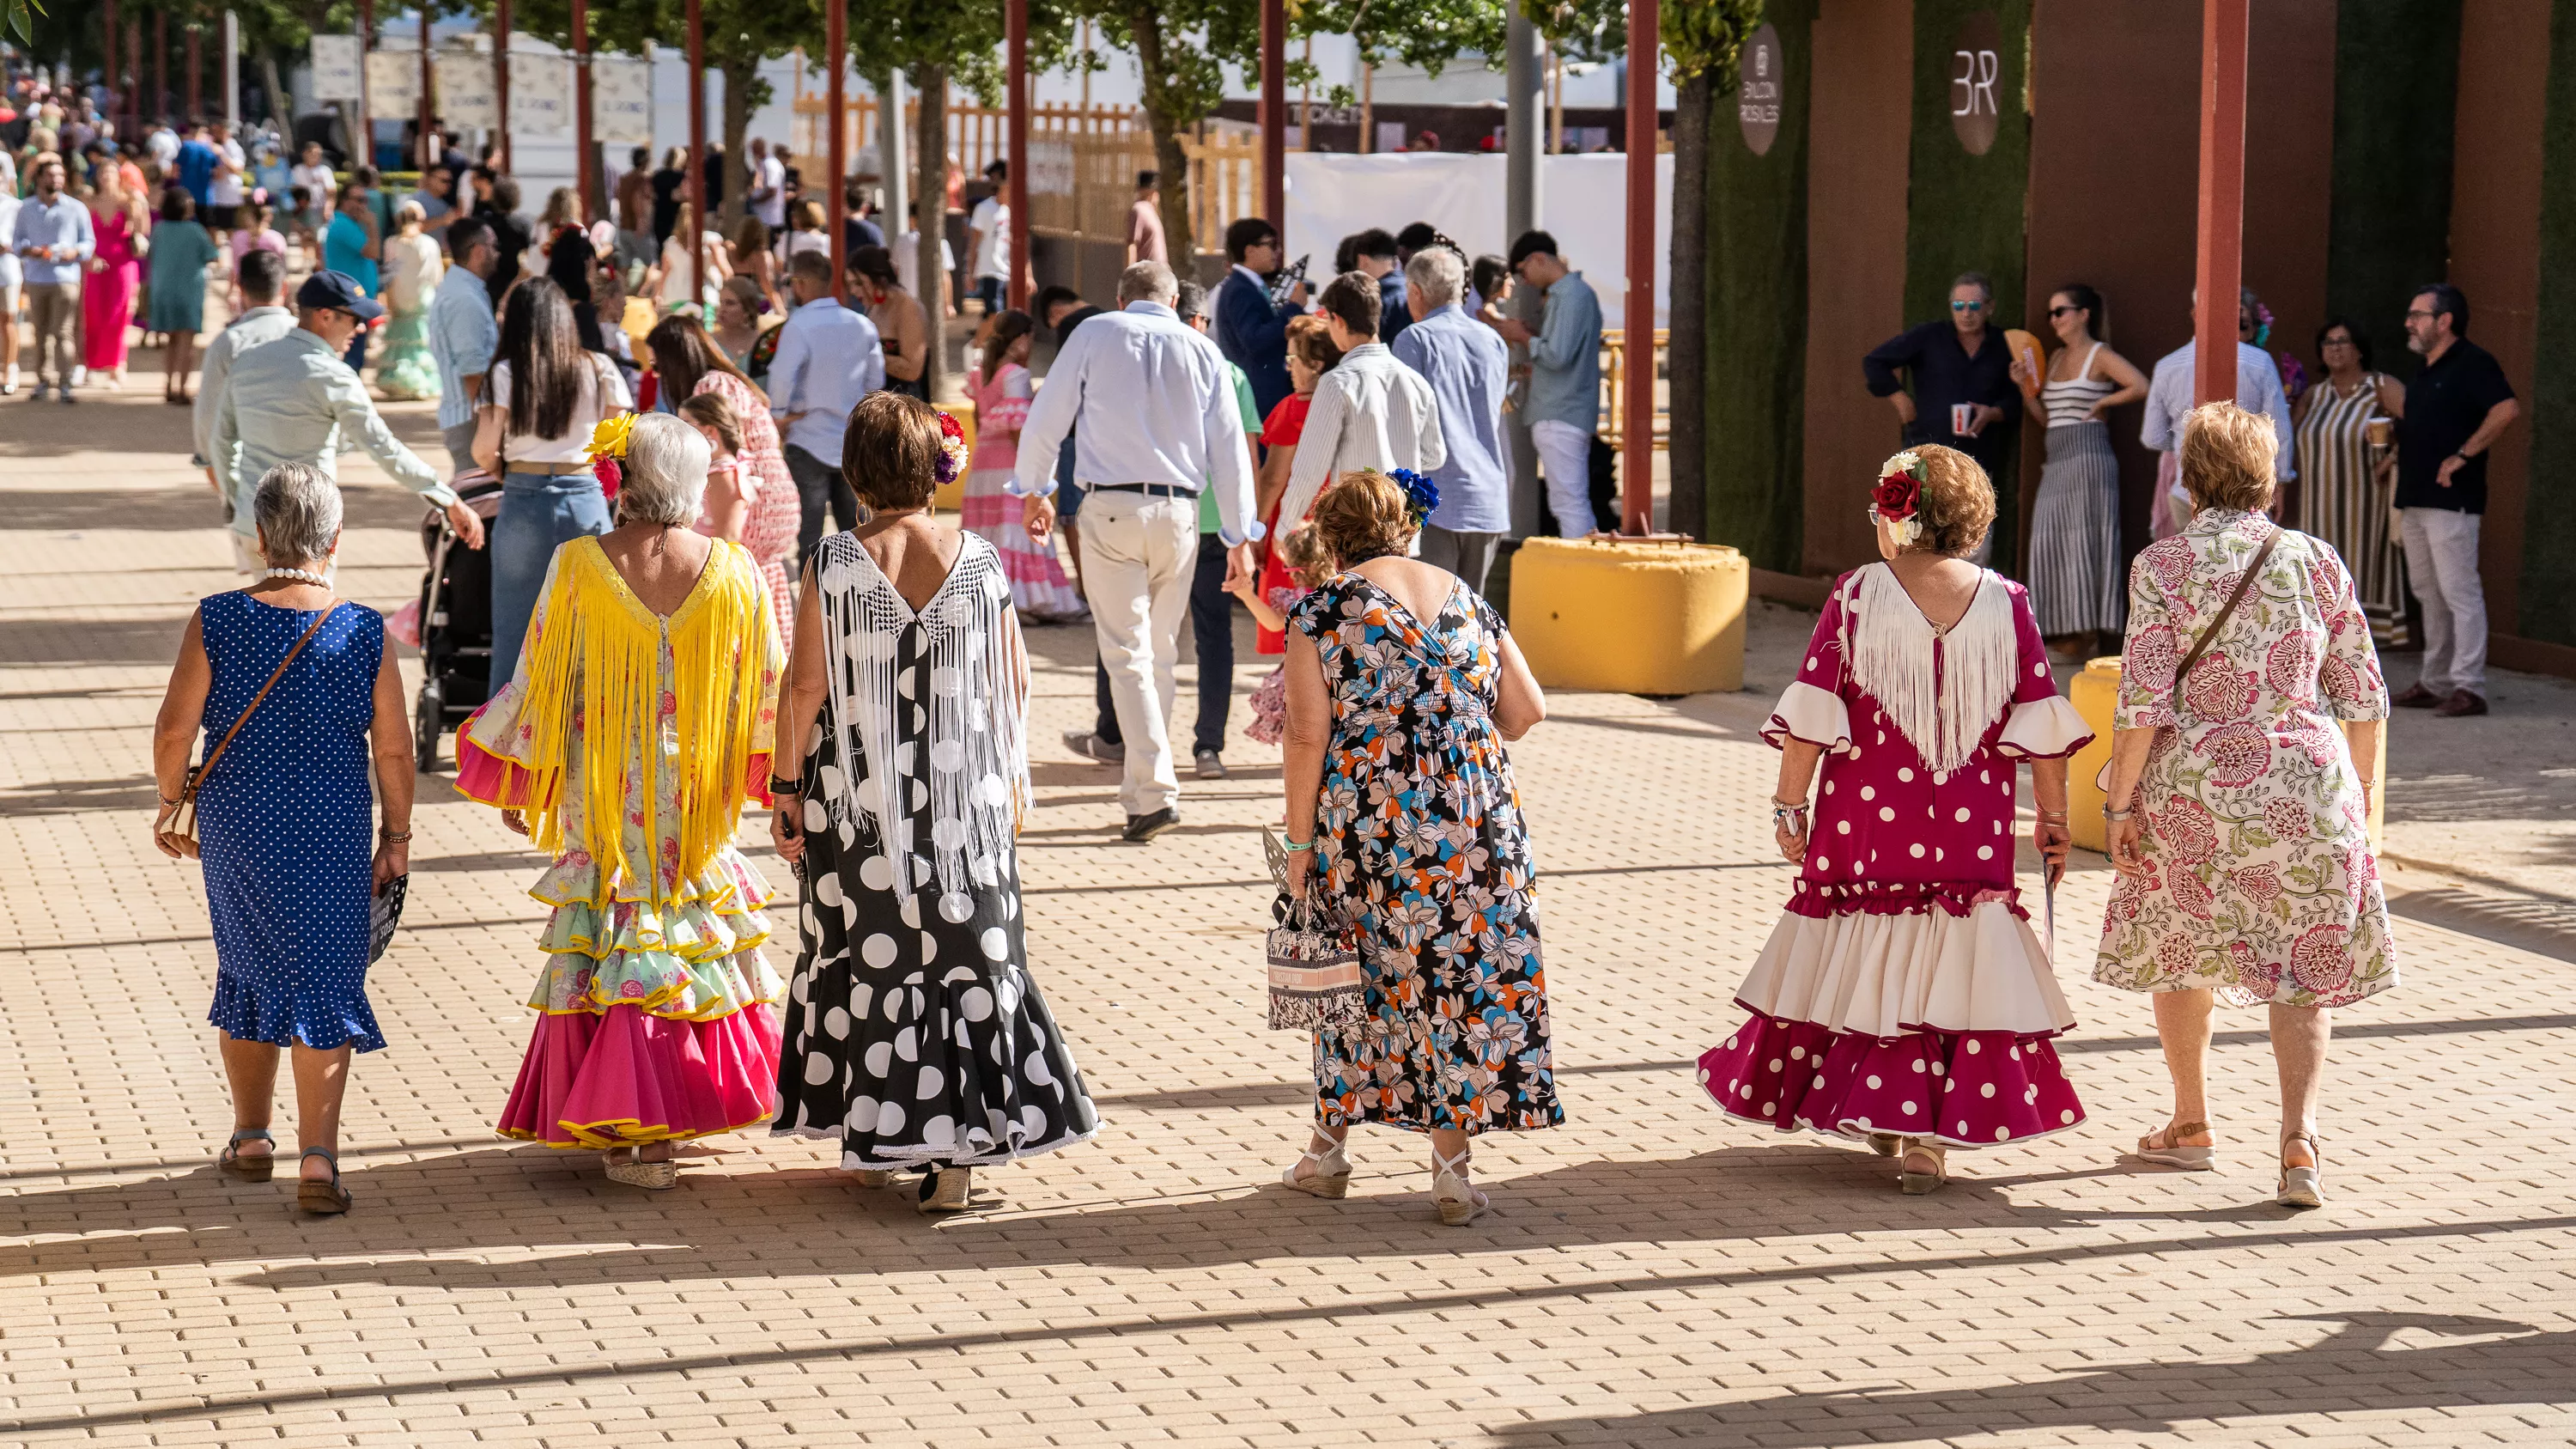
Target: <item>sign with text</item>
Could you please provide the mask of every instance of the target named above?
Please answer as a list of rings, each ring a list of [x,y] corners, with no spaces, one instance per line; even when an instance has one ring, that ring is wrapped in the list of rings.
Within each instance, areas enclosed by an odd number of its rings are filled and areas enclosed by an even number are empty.
[[[594,136],[601,143],[649,145],[654,141],[650,61],[642,59],[595,55],[591,62]]]
[[[1948,100],[1953,129],[1964,149],[1971,155],[1985,155],[1995,143],[2000,123],[2000,26],[1993,11],[1979,11],[1964,18],[1949,60]]]
[[[515,53],[509,55],[509,124],[513,133],[560,134],[573,129],[571,61],[563,56]]]
[[[1784,103],[1785,65],[1777,29],[1764,23],[1744,42],[1740,54],[1737,102],[1739,122],[1746,145],[1756,155],[1765,155],[1776,141]]]
[[[311,37],[310,59],[314,99],[318,102],[355,101],[361,97],[360,43],[357,36],[316,34]]]
[[[436,113],[445,125],[455,128],[491,130],[499,124],[491,57],[472,50],[459,49],[442,52],[435,57]]]
[[[371,120],[408,120],[417,118],[421,77],[420,55],[416,52],[371,51],[366,55],[367,101]]]

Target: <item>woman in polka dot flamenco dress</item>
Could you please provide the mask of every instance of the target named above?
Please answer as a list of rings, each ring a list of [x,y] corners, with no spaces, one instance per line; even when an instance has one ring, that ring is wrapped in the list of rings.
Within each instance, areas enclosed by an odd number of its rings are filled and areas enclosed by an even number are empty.
[[[782,654],[760,567],[744,547],[693,532],[711,456],[703,436],[675,416],[629,414],[602,424],[593,450],[624,459],[618,526],[605,536],[576,538],[556,550],[511,681],[460,732],[458,787],[555,855],[530,895],[554,908],[540,940],[547,957],[526,1004],[541,1014],[497,1129],[504,1135],[560,1148],[605,1148],[610,1179],[654,1190],[676,1185],[675,1142],[746,1127],[770,1115],[783,983],[761,953],[769,888],[732,843],[745,797],[764,795]]]
[[[1994,517],[1993,489],[1973,459],[1932,445],[1891,458],[1870,507],[1883,559],[1837,581],[1803,661],[1762,735],[1784,752],[1774,813],[1782,854],[1803,866],[1785,913],[1737,993],[1748,1019],[1698,1063],[1701,1083],[1724,1111],[1752,1122],[1867,1140],[1879,1152],[1899,1155],[1903,1190],[1928,1193],[1946,1181],[1946,1149],[2017,1141],[2073,1127],[2084,1115],[2049,1040],[2074,1023],[2014,885],[2014,771],[2027,760],[2040,813],[2033,840],[2053,872],[2065,861],[2067,759],[2092,737],[2073,707],[2056,693],[2029,599],[2019,586],[1967,562]],[[1821,762],[1823,782],[1809,822],[1808,790]]]
[[[931,494],[965,463],[962,438],[944,432],[945,416],[918,400],[879,392],[852,410],[844,474],[873,517],[859,529],[824,538],[802,589],[777,757],[802,761],[794,779],[778,779],[773,835],[803,876],[802,947],[790,990],[773,1135],[838,1140],[844,1166],[870,1187],[890,1186],[897,1172],[921,1172],[917,1204],[926,1214],[967,1208],[972,1169],[1059,1150],[1094,1136],[1100,1119],[1028,965],[1014,840],[1028,794],[1024,741],[1028,669],[1004,558],[986,538],[930,518]]]

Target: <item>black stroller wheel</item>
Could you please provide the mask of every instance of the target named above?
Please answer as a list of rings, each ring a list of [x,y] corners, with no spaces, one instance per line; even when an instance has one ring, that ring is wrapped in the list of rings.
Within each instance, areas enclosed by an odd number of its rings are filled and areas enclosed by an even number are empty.
[[[437,685],[434,681],[424,686],[416,707],[415,735],[416,739],[416,769],[423,774],[437,774],[440,765],[439,744],[444,728],[444,705]]]

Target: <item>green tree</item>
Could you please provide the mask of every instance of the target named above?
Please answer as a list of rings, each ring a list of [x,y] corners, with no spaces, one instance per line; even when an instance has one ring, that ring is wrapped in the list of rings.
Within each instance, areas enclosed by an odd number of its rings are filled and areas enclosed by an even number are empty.
[[[1664,0],[1659,14],[1662,48],[1678,91],[1673,134],[1674,157],[1668,369],[1671,528],[1695,537],[1705,537],[1707,419],[1704,404],[1708,347],[1705,327],[1709,260],[1707,228],[1708,147],[1715,112],[1722,98],[1735,90],[1742,46],[1762,21],[1764,0]]]

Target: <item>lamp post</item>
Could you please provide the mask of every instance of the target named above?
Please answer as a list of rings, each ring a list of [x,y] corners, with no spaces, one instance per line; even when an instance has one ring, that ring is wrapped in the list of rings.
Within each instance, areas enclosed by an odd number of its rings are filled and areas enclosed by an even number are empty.
[[[1655,376],[1654,321],[1654,226],[1657,183],[1659,38],[1658,0],[1630,0],[1627,55],[1626,176],[1627,226],[1626,249],[1627,286],[1624,321],[1626,365],[1623,418],[1623,533],[1644,534],[1652,531],[1652,426]]]
[[[2237,395],[2237,340],[2241,275],[2249,0],[2204,0],[2204,18],[2198,215],[2195,402],[2233,401]]]
[[[1284,168],[1286,113],[1285,72],[1285,0],[1261,0],[1261,97],[1262,195],[1263,215],[1272,227],[1284,229]]]

